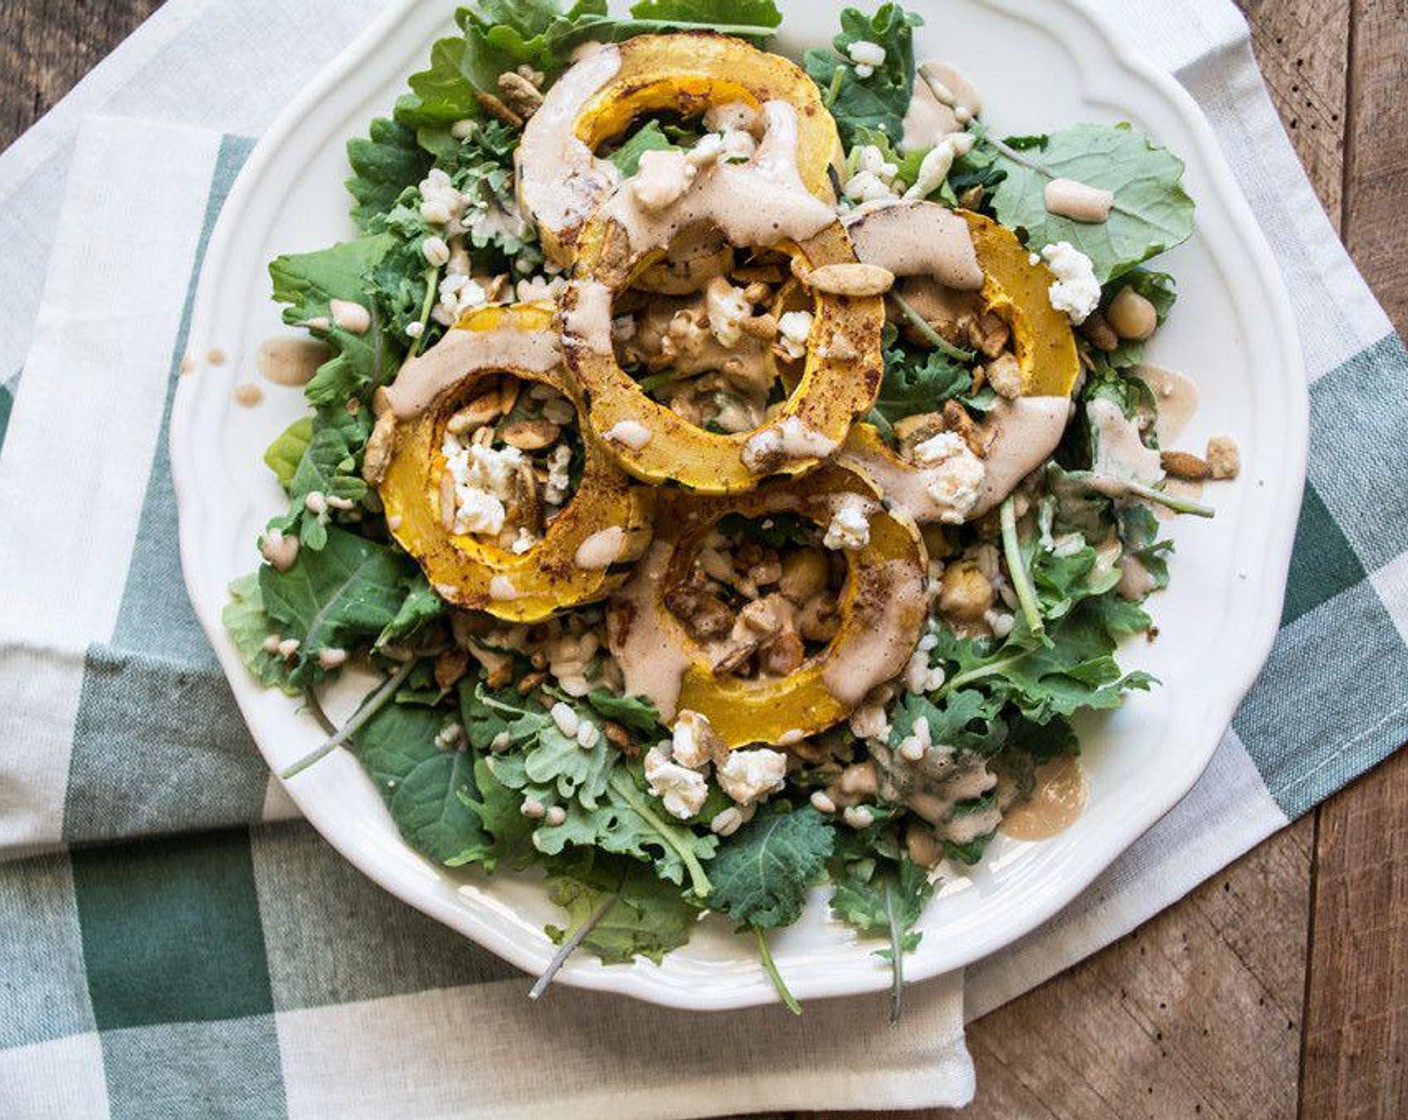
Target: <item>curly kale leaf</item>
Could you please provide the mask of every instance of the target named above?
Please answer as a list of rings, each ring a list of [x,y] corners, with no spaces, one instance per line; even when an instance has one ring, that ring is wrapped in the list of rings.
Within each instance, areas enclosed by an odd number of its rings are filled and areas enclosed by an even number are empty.
[[[567,814],[562,824],[540,826],[533,834],[534,847],[546,855],[558,855],[569,847],[594,848],[625,856],[650,864],[658,877],[680,885],[688,878],[691,891],[701,899],[711,892],[711,882],[702,865],[718,851],[718,838],[710,833],[702,835],[669,817],[660,803],[646,792],[638,767],[617,761],[609,776],[604,797],[599,804],[588,806],[578,800],[563,804]]]
[[[640,955],[659,963],[666,953],[686,943],[700,912],[682,896],[678,888],[658,878],[649,868],[630,859],[612,857],[598,853],[586,864],[572,867],[570,873],[549,878],[548,887],[551,900],[566,910],[569,919],[567,927],[548,926],[546,932],[555,943],[562,944],[590,922],[590,928],[579,943],[608,964],[625,963]]]
[[[490,850],[489,839],[473,806],[478,794],[474,781],[472,757],[466,751],[445,749],[436,740],[448,721],[445,712],[419,706],[387,704],[375,713],[355,735],[353,750],[379,790],[403,837],[412,847],[436,862],[455,865],[482,860]]]
[[[250,573],[229,584],[230,600],[222,612],[222,623],[249,670],[262,685],[278,687],[291,695],[300,695],[302,690],[289,682],[285,661],[264,648],[265,641],[276,628],[264,609],[257,573]]]
[[[833,850],[836,835],[833,826],[812,807],[792,811],[761,814],[733,835],[717,854],[711,867],[715,888],[710,906],[757,930],[794,924],[801,915],[809,886],[818,878]]]
[[[301,643],[288,678],[290,683],[303,689],[323,679],[327,673],[317,656],[322,650],[343,650],[370,643],[396,618],[415,573],[406,558],[390,548],[331,526],[322,550],[300,549],[295,562],[284,572],[267,565],[259,571],[259,588],[264,610],[284,639],[295,638]]]
[[[855,8],[845,8],[840,16],[841,31],[833,40],[832,49],[815,48],[805,52],[804,68],[821,89],[847,148],[854,146],[862,130],[875,130],[897,142],[903,134],[903,120],[908,111],[915,71],[912,29],[923,24],[922,17],[893,3],[884,3],[871,17]],[[866,78],[859,77],[847,51],[857,41],[874,42],[885,50],[885,62]]]

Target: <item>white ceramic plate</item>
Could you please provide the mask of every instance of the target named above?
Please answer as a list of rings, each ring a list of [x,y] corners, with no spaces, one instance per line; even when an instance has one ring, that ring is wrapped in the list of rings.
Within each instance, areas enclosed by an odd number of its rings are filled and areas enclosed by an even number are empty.
[[[1210,489],[1217,520],[1180,519],[1170,527],[1177,546],[1172,589],[1154,602],[1159,641],[1131,643],[1121,660],[1157,674],[1163,687],[1082,728],[1091,804],[1078,823],[1052,841],[1034,844],[999,838],[981,868],[946,885],[922,919],[923,941],[905,967],[910,979],[932,977],[1001,949],[1063,907],[1192,787],[1267,654],[1277,626],[1304,473],[1307,405],[1300,352],[1284,292],[1270,252],[1197,107],[1177,84],[1131,54],[1097,19],[1069,0],[943,0],[910,0],[931,22],[916,33],[919,55],[956,60],[985,93],[985,117],[999,133],[1036,133],[1082,121],[1131,121],[1188,160],[1187,187],[1198,203],[1198,233],[1159,264],[1178,276],[1181,301],[1150,357],[1198,378],[1204,404],[1183,442],[1195,448],[1211,433],[1236,433],[1245,464],[1239,481]],[[176,397],[171,442],[185,574],[193,601],[264,756],[276,771],[304,753],[322,737],[313,720],[281,692],[262,690],[247,674],[219,622],[229,581],[255,566],[254,540],[284,499],[259,457],[270,440],[304,409],[300,393],[267,385],[264,405],[250,410],[231,403],[231,385],[250,378],[259,342],[286,331],[268,294],[267,261],[283,252],[310,250],[349,236],[343,143],[388,109],[449,22],[452,4],[401,0],[297,99],[254,151],[221,216],[204,266],[191,333],[192,353],[219,346],[230,354],[228,367],[183,380]],[[340,752],[293,781],[288,789],[307,819],[345,856],[387,890],[528,971],[539,972],[554,951],[541,927],[562,917],[533,880],[450,873],[419,858],[401,841],[373,786],[350,755]],[[561,982],[694,1010],[730,1009],[776,998],[750,944],[717,919],[705,919],[691,943],[656,964],[605,966],[581,953],[561,972]],[[888,969],[814,898],[805,920],[776,938],[773,953],[791,989],[802,999],[878,990],[889,983]],[[833,35],[840,2],[798,1],[788,11],[780,49],[795,55]]]

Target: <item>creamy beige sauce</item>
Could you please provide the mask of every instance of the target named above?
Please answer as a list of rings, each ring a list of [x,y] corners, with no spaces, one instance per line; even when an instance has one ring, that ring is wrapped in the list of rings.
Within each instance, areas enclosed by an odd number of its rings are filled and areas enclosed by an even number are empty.
[[[946,288],[975,291],[983,287],[983,275],[967,222],[942,205],[916,200],[911,200],[868,210],[845,222],[858,258],[865,263],[881,266],[897,276],[931,276]]]
[[[1071,415],[1072,405],[1067,397],[1033,396],[1013,400],[999,399],[991,411],[984,427],[993,436],[985,461],[986,471],[980,496],[970,516],[978,517],[996,507],[1025,477],[1044,463],[1058,446]]]
[[[182,357],[179,366],[179,371],[181,375],[185,375],[189,374],[195,370],[197,365],[196,359],[188,353]]]
[[[330,359],[331,352],[327,345],[317,340],[288,337],[274,337],[262,342],[256,353],[256,366],[262,376],[271,383],[291,387],[299,387],[308,383],[321,365]]]
[[[227,356],[224,350],[217,348],[209,350],[206,355],[206,360],[209,365],[217,367],[224,365],[227,360]]]
[[[1083,812],[1088,800],[1088,786],[1078,758],[1071,756],[1063,756],[1036,767],[1036,784],[1029,798],[1009,808],[1001,822],[1002,831],[1014,839],[1025,841],[1038,841],[1050,839],[1072,825]]]
[[[525,125],[522,140],[515,154],[518,198],[521,208],[540,226],[563,238],[577,230],[620,183],[620,173],[611,162],[598,158],[576,134],[574,126],[588,101],[621,70],[620,49],[612,45],[598,48],[571,67],[552,85],[542,104]]]
[[[1182,374],[1146,362],[1135,367],[1135,375],[1148,385],[1157,402],[1156,434],[1161,447],[1170,447],[1184,431],[1196,412],[1199,402],[1199,391],[1196,382]]]
[[[952,108],[959,122],[963,124],[981,112],[982,102],[980,92],[974,83],[955,66],[942,60],[928,60],[917,66],[917,76],[923,79],[939,102]]]
[[[1116,590],[1119,595],[1128,600],[1138,600],[1158,589],[1158,585],[1153,575],[1136,556],[1125,554],[1116,562],[1121,574]]]
[[[398,420],[410,419],[425,412],[439,395],[471,373],[487,370],[522,370],[528,372],[544,373],[556,368],[561,357],[556,334],[550,331],[523,331],[506,327],[492,330],[451,330],[431,349],[404,364],[387,390],[387,398]]]
[[[1083,223],[1092,224],[1104,223],[1108,218],[1114,203],[1113,192],[1070,179],[1058,178],[1048,182],[1044,189],[1043,199],[1045,208],[1049,213]]]
[[[241,406],[251,408],[256,406],[262,402],[264,396],[263,391],[256,383],[241,383],[232,389],[232,399]]]
[[[810,427],[798,416],[791,415],[759,429],[746,440],[739,452],[740,460],[749,470],[758,473],[774,470],[783,463],[812,458],[824,458],[836,451],[837,443],[825,434]]]
[[[329,307],[332,323],[342,329],[354,334],[363,335],[370,329],[371,321],[370,309],[359,303],[337,299],[331,299]]]
[[[605,356],[613,355],[612,322],[613,295],[609,286],[590,279],[572,282],[562,303],[562,330],[565,338],[579,342],[593,353]]]
[[[668,724],[676,715],[683,674],[691,664],[681,636],[671,631],[656,603],[672,551],[670,543],[656,540],[613,600],[612,609],[627,619],[623,626],[608,626],[611,651],[622,671],[625,695],[644,695],[654,702],[664,722]]]
[[[920,72],[916,71],[908,110],[904,119],[900,148],[906,152],[922,150],[934,147],[946,137],[962,128],[951,106],[939,101],[933,90]]]
[[[856,566],[857,592],[852,607],[853,626],[847,637],[828,648],[820,677],[825,688],[842,704],[857,706],[871,689],[901,673],[919,640],[919,624],[928,609],[923,574],[903,560],[889,560],[879,565]]]
[[[754,154],[746,163],[730,163],[720,160],[699,171],[687,189],[672,205],[653,210],[643,206],[633,190],[618,190],[603,204],[602,213],[622,227],[634,253],[666,245],[684,228],[706,222],[715,225],[734,246],[766,247],[786,240],[805,241],[836,220],[831,208],[808,193],[797,169],[798,123],[795,107],[783,101],[768,101],[762,107],[766,130]]]
[[[574,563],[577,568],[588,571],[603,571],[617,561],[623,551],[627,537],[626,530],[620,526],[610,526],[590,535],[579,544],[574,556]]]
[[[1144,446],[1137,424],[1126,416],[1117,403],[1104,398],[1098,398],[1085,405],[1095,444],[1094,472],[1109,479],[1153,485],[1163,477],[1159,451]]]
[[[858,450],[849,446],[840,455],[840,463],[855,469],[878,485],[891,507],[907,515],[920,525],[935,523],[956,523],[966,518],[968,510],[956,511],[951,504],[936,497],[936,485],[945,468],[943,463],[929,468],[907,463],[890,454],[869,450]]]

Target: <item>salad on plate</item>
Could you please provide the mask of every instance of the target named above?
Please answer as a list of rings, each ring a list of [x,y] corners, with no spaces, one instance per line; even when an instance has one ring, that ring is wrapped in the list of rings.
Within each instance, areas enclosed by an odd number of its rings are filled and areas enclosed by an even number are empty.
[[[1116,663],[1121,641],[1156,634],[1143,602],[1170,579],[1164,516],[1212,516],[1197,491],[1238,471],[1236,443],[1220,436],[1198,455],[1175,446],[1197,398],[1190,379],[1144,362],[1145,346],[1175,307],[1175,278],[1148,263],[1193,232],[1181,161],[1130,126],[1081,123],[1044,135],[998,135],[959,59],[915,58],[917,16],[894,4],[842,12],[837,36],[792,61],[766,49],[782,19],[772,0],[640,0],[626,17],[608,16],[603,0],[487,0],[463,9],[388,116],[348,143],[354,239],[271,262],[272,294],[307,341],[272,340],[263,351],[270,376],[303,382],[309,409],[271,444],[264,458],[289,500],[259,536],[260,568],[232,585],[224,622],[253,675],[312,706],[330,738],[282,775],[291,781],[336,748],[353,752],[409,845],[434,863],[476,875],[535,871],[563,918],[546,932],[562,949],[540,984],[575,950],[611,963],[664,956],[710,911],[752,939],[782,998],[796,1008],[768,950],[768,932],[797,922],[814,887],[826,886],[830,917],[871,940],[893,971],[896,1014],[904,959],[937,883],[980,861],[997,832],[1039,841],[1079,814],[1084,794],[1074,719],[1157,683]],[[379,678],[340,728],[324,712],[327,689],[355,669]]]

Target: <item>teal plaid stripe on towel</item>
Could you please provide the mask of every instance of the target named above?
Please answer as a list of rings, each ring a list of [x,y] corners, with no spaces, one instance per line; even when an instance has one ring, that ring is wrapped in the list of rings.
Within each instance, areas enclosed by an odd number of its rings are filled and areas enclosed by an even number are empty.
[[[296,90],[376,14],[375,0],[319,0],[303,5],[173,0],[43,123],[0,158],[0,292],[0,752],[0,1117],[537,1117],[567,1099],[579,1117],[652,1118],[825,1106],[899,1108],[962,1103],[974,1090],[960,1022],[992,1009],[1122,935],[1396,749],[1408,728],[1408,504],[1401,499],[1408,446],[1408,356],[1325,221],[1266,96],[1239,15],[1223,0],[1131,5],[1101,0],[1204,105],[1283,267],[1302,334],[1313,398],[1310,469],[1283,622],[1270,662],[1194,792],[1061,915],[993,960],[912,989],[903,1031],[884,1030],[884,1000],[823,1001],[797,1022],[770,1007],[705,1019],[565,989],[530,1008],[519,973],[373,887],[305,826],[261,761],[188,605],[180,576],[166,428],[201,257],[215,217],[256,136]],[[84,518],[59,515],[81,500]]]

